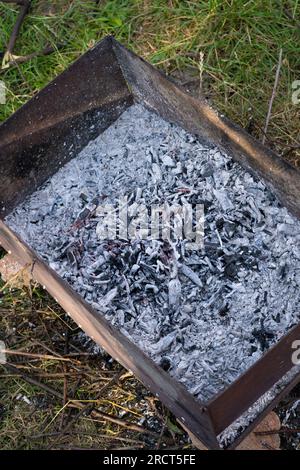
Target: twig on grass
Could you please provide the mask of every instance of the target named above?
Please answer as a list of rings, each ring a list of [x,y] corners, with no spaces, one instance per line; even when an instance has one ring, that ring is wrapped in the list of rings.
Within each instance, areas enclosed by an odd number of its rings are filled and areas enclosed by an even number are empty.
[[[31,0],[3,0],[4,3],[15,3],[21,7],[20,11],[13,29],[7,46],[6,51],[3,56],[2,62],[2,66],[0,72],[1,73],[6,70],[11,68],[16,67],[20,64],[25,63],[36,57],[47,56],[51,54],[62,47],[64,45],[60,44],[54,47],[49,45],[43,49],[23,56],[15,56],[13,53],[18,36],[22,25],[26,16],[29,11],[31,4]]]
[[[17,56],[19,57],[14,56],[10,61],[5,63],[5,66],[2,66],[2,69],[0,69],[0,74],[5,72],[10,69],[14,68],[21,64],[28,62],[34,58],[37,57],[47,56],[59,50],[65,45],[61,44],[60,44],[56,46],[47,46],[43,49],[39,51],[23,56]]]
[[[272,110],[273,102],[275,97],[278,84],[282,62],[282,57],[283,51],[281,47],[279,54],[279,57],[276,72],[274,84],[269,104],[268,111],[265,123],[264,129],[264,133],[262,138],[262,142],[264,145],[266,138],[266,136],[268,128]]]
[[[31,4],[31,0],[22,0],[16,1],[8,0],[4,0],[4,3],[15,3],[21,6],[21,8],[15,24],[10,37],[3,59],[2,64],[2,68],[8,67],[6,65],[14,59],[13,52],[21,27],[26,16],[29,10]]]
[[[73,419],[69,421],[65,428],[61,430],[61,434],[60,434],[55,441],[47,448],[50,449],[59,442],[60,438],[65,434],[68,433],[78,420],[83,414],[88,415],[90,415],[94,408],[94,404],[88,404],[81,408],[77,414]],[[113,385],[119,380],[124,371],[123,372],[123,369],[117,373],[110,381],[101,388],[97,397],[96,396],[96,400],[102,396],[104,392],[105,392]]]
[[[106,413],[99,410],[93,410],[90,414],[92,419],[98,422],[98,420],[111,422],[125,428],[130,431],[132,431],[143,434],[147,434],[153,437],[158,439],[161,435],[153,431],[147,429],[142,426],[129,422]],[[36,386],[55,396],[61,400],[63,400],[63,394],[53,389],[47,385],[26,374],[22,372],[18,369],[11,365],[6,363],[7,364],[1,364],[6,368],[22,377],[22,379],[28,383]],[[82,409],[86,409],[86,405],[76,400],[71,400],[65,405],[71,408]]]
[[[145,428],[142,426],[132,423],[108,414],[98,410],[93,410],[90,416],[96,420],[98,420],[97,419],[109,421],[122,427],[124,427],[128,430],[130,430],[138,433],[147,434],[152,436],[156,438],[160,437],[159,433],[150,430]]]
[[[133,439],[128,437],[123,437],[104,434],[81,431],[75,429],[75,430],[72,431],[65,434],[66,436],[73,435],[95,437],[96,437],[100,439],[104,439],[113,441],[117,441],[130,443],[137,444],[144,444],[144,442],[137,439]],[[59,432],[53,432],[51,433],[42,433],[30,436],[31,441],[32,440],[36,440],[43,439],[51,437],[56,437],[62,434]]]
[[[3,364],[2,364],[5,369],[11,371],[9,372],[13,372],[16,376],[20,377],[28,383],[32,385],[36,386],[42,389],[48,393],[58,398],[62,398],[62,394],[51,387],[41,382],[37,379],[32,376],[30,376],[21,371],[12,365],[7,363]]]
[[[283,10],[285,14],[294,24],[296,28],[300,30],[300,24],[294,17],[287,8],[284,8]]]

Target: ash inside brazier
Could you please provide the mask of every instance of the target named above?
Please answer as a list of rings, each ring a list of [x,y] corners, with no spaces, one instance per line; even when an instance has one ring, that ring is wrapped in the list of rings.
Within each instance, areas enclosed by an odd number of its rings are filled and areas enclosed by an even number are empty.
[[[235,380],[294,325],[299,322],[300,302],[299,296],[300,224],[278,202],[262,181],[256,179],[219,149],[205,145],[179,127],[165,121],[139,104],[134,104],[118,120],[61,169],[6,218],[6,222],[63,278],[84,298],[152,358],[201,400],[208,400]],[[142,203],[150,207],[155,204],[203,204],[205,213],[204,249],[188,250],[185,240],[98,239],[96,227],[100,220],[96,208],[102,202],[115,205],[125,195],[132,210]],[[245,416],[239,429],[255,416]]]

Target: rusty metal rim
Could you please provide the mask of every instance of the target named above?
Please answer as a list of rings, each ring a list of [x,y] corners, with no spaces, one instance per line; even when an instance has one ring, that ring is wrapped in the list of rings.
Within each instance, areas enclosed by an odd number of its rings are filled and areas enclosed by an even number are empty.
[[[121,103],[123,107],[129,106],[134,98],[169,121],[174,122],[190,132],[225,149],[246,168],[265,180],[285,205],[300,218],[300,173],[233,123],[217,114],[205,101],[191,97],[159,71],[120,44],[111,37],[107,37],[80,58],[37,95],[0,126],[1,141],[12,142],[7,146],[0,145],[0,165],[15,182],[15,192],[19,194],[11,201],[4,190],[1,195],[11,208],[29,192],[25,175],[14,175],[14,164],[19,165],[19,153],[24,150],[26,163],[33,177],[31,191],[57,169],[59,162],[47,169],[47,160],[54,136],[55,145],[61,137],[60,128],[65,116],[62,103],[57,108],[57,99],[63,99],[68,112],[74,119],[73,126],[82,124],[78,117],[82,108],[88,112],[108,102]],[[161,369],[138,348],[97,313],[17,236],[0,219],[0,242],[7,251],[11,251],[21,261],[32,266],[33,275],[88,334],[117,360],[134,373],[152,392],[156,394],[177,417],[209,448],[219,448],[216,436],[255,402],[257,398],[270,388],[292,367],[290,350],[291,340],[300,330],[300,324],[281,339],[277,344],[230,386],[207,403],[200,403],[182,386]],[[243,439],[264,416],[290,389],[300,379],[298,375],[242,434]],[[36,176],[38,169],[32,164],[34,151],[40,154],[44,139],[48,139],[44,152],[44,174]],[[42,119],[44,130],[51,125],[51,136],[47,137],[47,133],[34,133],[34,124]],[[91,84],[80,82],[86,78],[86,70],[92,68],[93,77]],[[82,86],[89,86],[88,93],[82,94]],[[231,447],[235,447],[242,437],[238,437]],[[70,96],[63,91],[67,85]],[[31,121],[28,129],[29,115]]]

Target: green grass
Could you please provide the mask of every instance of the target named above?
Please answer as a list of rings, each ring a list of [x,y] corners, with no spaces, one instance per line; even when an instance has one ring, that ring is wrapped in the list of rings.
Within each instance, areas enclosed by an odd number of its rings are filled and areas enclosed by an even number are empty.
[[[244,127],[251,127],[255,136],[261,138],[273,85],[279,50],[283,47],[283,62],[280,81],[274,104],[268,135],[268,144],[283,154],[291,147],[299,144],[299,107],[292,104],[291,98],[293,81],[300,78],[300,31],[299,26],[300,0],[285,2],[266,0],[243,1],[239,0],[184,1],[172,0],[102,0],[97,7],[94,1],[63,0],[55,2],[43,1],[32,1],[31,13],[26,19],[16,45],[15,55],[24,55],[41,49],[49,44],[53,45],[64,44],[64,48],[50,56],[36,58],[16,68],[1,73],[8,90],[8,103],[0,108],[0,121],[6,118],[81,54],[107,34],[111,34],[151,62],[170,74],[186,71],[193,77],[199,76],[199,56],[203,53],[203,91],[219,110]],[[0,50],[4,51],[18,10],[13,4],[0,3]],[[296,163],[300,152],[297,150],[289,153],[289,158]],[[49,9],[51,3],[57,5]]]

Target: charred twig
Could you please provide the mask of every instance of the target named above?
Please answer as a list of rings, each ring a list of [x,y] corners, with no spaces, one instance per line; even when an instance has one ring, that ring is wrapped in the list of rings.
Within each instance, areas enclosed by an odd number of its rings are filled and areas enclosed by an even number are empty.
[[[294,24],[296,28],[300,30],[300,24],[293,16],[287,8],[284,8],[283,10],[285,14]]]
[[[142,426],[132,423],[100,411],[98,410],[93,410],[91,414],[92,418],[97,419],[106,420],[132,431],[139,433],[146,434],[148,434],[156,438],[159,438],[159,434],[155,432],[145,428]]]
[[[0,73],[3,73],[10,69],[14,68],[21,64],[28,62],[32,59],[36,57],[40,57],[49,55],[62,48],[63,46],[64,45],[60,44],[56,46],[48,46],[41,50],[24,56],[15,57],[4,65],[6,66],[1,68],[3,69],[1,71],[0,69]]]
[[[9,355],[23,356],[30,357],[43,360],[47,359],[54,360],[69,362],[73,361],[72,360],[68,358],[61,357],[52,355],[44,355],[32,353],[22,352],[24,351],[7,350],[6,349],[2,350],[3,353]]]
[[[160,448],[162,441],[167,425],[168,417],[166,417],[163,422],[160,434],[160,436],[156,444],[156,449],[160,449]]]
[[[56,46],[47,46],[43,49],[39,51],[29,54],[15,58],[15,59],[7,64],[9,66],[14,66],[15,64],[19,64],[27,62],[33,58],[42,56],[46,56],[49,55],[64,46],[60,44]]]
[[[79,374],[76,372],[72,372],[62,373],[64,372],[58,373],[45,373],[37,372],[39,373],[34,372],[36,378],[56,379],[62,379],[65,377],[63,376],[71,377],[75,377]],[[20,377],[20,370],[21,369],[17,368],[15,369],[19,372],[14,373],[10,373],[0,374],[0,378],[15,378]],[[105,380],[109,380],[107,379],[102,379]]]
[[[91,415],[92,418],[97,419],[106,420],[132,431],[144,434],[148,434],[154,437],[159,438],[159,434],[147,429],[142,426],[132,423],[123,420],[98,410],[92,410]],[[26,382],[36,386],[55,396],[61,400],[63,399],[63,394],[53,389],[47,385],[24,373],[19,371],[20,370],[11,365],[6,363],[3,366],[17,375],[23,378]],[[71,402],[67,405],[73,408],[82,410],[82,409],[86,410],[86,405],[85,405],[79,401],[69,401]],[[105,388],[103,386],[102,390]]]
[[[265,124],[264,130],[264,134],[262,138],[262,142],[264,145],[266,138],[266,136],[268,128],[272,110],[273,102],[275,97],[278,84],[282,62],[282,55],[283,51],[281,47],[279,54],[279,57],[276,72],[274,84],[272,93],[269,104],[268,111]]]
[[[300,433],[300,428],[294,428],[296,429],[285,427],[284,427],[279,430],[260,431],[255,432],[255,435],[260,436],[266,436],[280,434],[292,434],[296,433],[296,434]]]
[[[52,349],[42,342],[35,340],[33,343],[33,345],[37,345],[41,347],[46,350],[46,351],[52,355],[57,357],[61,357],[61,355],[52,350]],[[48,338],[51,343],[52,343],[52,341],[49,335],[44,323],[42,323],[43,326],[46,332]]]
[[[28,383],[32,385],[36,386],[40,388],[54,396],[58,398],[62,397],[61,393],[57,391],[51,387],[41,382],[37,379],[32,376],[30,376],[21,371],[12,365],[7,363],[3,364],[2,364],[4,368],[14,373],[15,375],[20,377]]]
[[[60,433],[58,434],[62,435],[62,426],[67,424],[71,416],[72,412],[72,410],[66,406],[68,402],[66,397],[62,395],[63,397],[63,404],[62,413],[63,417],[61,421]],[[82,376],[81,374],[75,383],[75,384],[72,388],[70,395],[72,397],[75,399],[77,390],[78,390],[82,381]]]
[[[137,439],[134,439],[126,437],[115,436],[104,434],[96,433],[92,433],[83,431],[73,430],[72,432],[68,432],[64,435],[76,435],[83,436],[96,437],[100,439],[107,439],[113,441],[117,441],[130,443],[135,444],[144,444],[143,442]],[[51,433],[43,433],[35,435],[30,436],[31,441],[32,440],[37,440],[47,438],[56,437],[62,434],[59,432],[53,432]]]
[[[59,429],[62,430],[65,418],[65,406],[67,402],[68,398],[68,383],[67,376],[65,373],[63,381],[63,391],[62,410],[60,422]],[[67,368],[65,363],[63,363],[62,366],[66,374],[67,372]]]
[[[77,415],[71,420],[69,422],[62,431],[60,435],[51,445],[48,449],[53,447],[56,444],[58,444],[59,439],[65,434],[69,432],[71,428],[78,420],[83,414],[88,415],[90,415],[94,408],[94,404],[90,404],[81,408]],[[106,384],[100,389],[97,399],[101,398],[104,392],[108,390],[111,386],[117,382],[123,373],[123,369],[120,371],[112,378],[110,382]]]
[[[61,43],[55,47],[53,46],[46,46],[43,50],[39,51],[29,54],[22,56],[14,56],[13,52],[22,24],[30,8],[31,4],[31,0],[21,0],[17,1],[11,0],[2,0],[6,3],[15,3],[21,7],[18,17],[10,37],[5,54],[4,54],[2,62],[2,72],[10,68],[15,67],[19,64],[25,63],[36,57],[45,56],[49,55],[62,47]]]
[[[61,354],[57,353],[43,343],[37,340],[35,340],[33,344],[39,345],[51,354],[57,358],[63,358],[70,359],[74,357],[86,356],[88,357],[93,356],[93,354],[89,352],[80,352],[82,351],[74,352],[70,352],[61,356]],[[24,355],[23,352],[22,355]]]
[[[69,229],[69,231],[78,230],[82,228],[87,224],[88,224],[91,218],[95,216],[99,202],[104,200],[108,197],[107,196],[102,194],[100,197],[96,197],[91,203],[91,204],[87,205],[83,210],[78,216],[74,223],[73,223]]]
[[[16,4],[21,6],[21,8],[14,27],[11,34],[7,47],[6,52],[3,59],[2,68],[5,67],[8,62],[10,62],[13,56],[12,54],[14,49],[17,38],[23,22],[29,10],[31,4],[31,0],[12,1],[8,0],[4,0],[4,3],[16,3]]]

